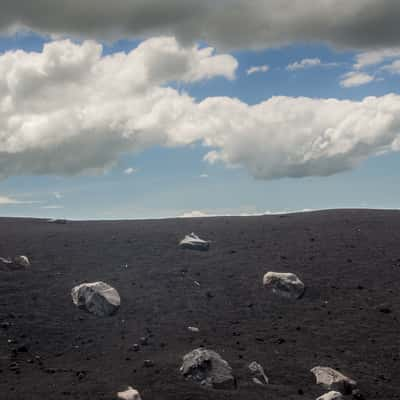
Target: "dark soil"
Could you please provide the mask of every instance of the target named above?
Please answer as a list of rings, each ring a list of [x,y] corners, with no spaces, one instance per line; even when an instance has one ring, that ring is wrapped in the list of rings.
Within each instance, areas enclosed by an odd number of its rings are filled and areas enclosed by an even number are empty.
[[[314,399],[323,393],[308,370],[318,365],[334,367],[357,381],[366,400],[385,400],[400,399],[400,211],[340,210],[275,216],[96,222],[69,222],[63,226],[33,219],[0,219],[0,256],[5,257],[23,254],[30,258],[32,266],[24,271],[11,270],[0,263],[0,398],[5,400],[82,399],[114,399],[116,392],[130,385],[138,389],[144,400],[173,400],[238,399],[249,400]],[[200,345],[219,352],[231,365],[237,378],[237,391],[208,390],[186,381],[178,374],[182,356]],[[69,292],[77,283],[101,280],[115,287],[121,295],[121,308],[114,317],[99,318],[74,307]],[[304,297],[294,302],[277,297],[262,287],[262,276],[269,271],[293,272],[308,286]],[[193,231],[212,242],[209,252],[195,252],[178,248],[177,243],[184,235]],[[263,364],[271,385],[261,387],[251,383],[246,368],[252,360]],[[200,327],[199,334],[188,331],[187,326]]]

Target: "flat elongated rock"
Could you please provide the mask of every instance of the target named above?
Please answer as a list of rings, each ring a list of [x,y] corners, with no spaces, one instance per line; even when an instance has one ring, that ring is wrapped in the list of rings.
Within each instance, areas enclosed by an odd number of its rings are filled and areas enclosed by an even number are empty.
[[[188,235],[187,235],[180,241],[179,245],[181,248],[195,250],[205,251],[209,250],[210,244],[210,242],[202,239],[197,236],[196,234],[192,233]]]
[[[103,282],[88,283],[84,283],[73,288],[71,292],[72,299],[75,305],[88,311],[89,312],[99,316],[108,316],[116,313],[120,306],[120,297],[118,293],[114,288]]]
[[[305,290],[305,285],[294,273],[290,273],[269,272],[264,275],[263,282],[264,286],[272,288],[272,292],[282,297],[288,298],[292,298],[296,299],[301,297]]]
[[[183,358],[183,363],[180,370],[183,376],[209,388],[230,390],[236,388],[236,382],[234,377],[232,374],[232,369],[228,363],[216,352],[202,348],[198,348],[187,354]]]
[[[120,392],[117,393],[117,398],[121,400],[141,400],[141,397],[138,391],[129,386],[127,389],[127,390]]]
[[[317,398],[317,400],[342,400],[344,399],[343,395],[339,392],[335,391],[331,391]]]
[[[322,385],[328,390],[338,391],[343,394],[351,394],[352,390],[356,388],[357,382],[351,379],[339,372],[329,367],[325,367],[317,366],[310,370],[315,375],[316,379],[316,383]]]

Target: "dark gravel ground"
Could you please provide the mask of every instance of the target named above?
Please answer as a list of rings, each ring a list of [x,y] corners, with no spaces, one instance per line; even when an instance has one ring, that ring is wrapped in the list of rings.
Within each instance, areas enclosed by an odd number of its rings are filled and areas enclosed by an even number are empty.
[[[0,398],[5,400],[82,399],[114,399],[117,391],[130,384],[141,392],[143,400],[314,399],[325,391],[316,386],[310,369],[317,365],[330,366],[357,380],[366,400],[400,400],[400,301],[399,288],[400,266],[400,211],[341,210],[274,216],[155,220],[144,221],[70,222],[65,225],[50,224],[43,220],[1,218],[0,223],[0,256],[27,255],[33,264],[27,271],[11,271],[1,265],[0,274]],[[204,389],[182,379],[178,372],[183,354],[202,345],[217,351],[232,365],[239,385],[237,391],[216,391]],[[123,302],[117,315],[107,318],[98,318],[74,307],[69,292],[75,284],[103,279],[119,291]],[[305,282],[307,289],[303,299],[291,301],[275,297],[262,287],[262,277],[268,270],[295,273]],[[177,248],[178,239],[193,231],[213,242],[209,252],[194,252]],[[263,365],[271,384],[265,387],[256,386],[248,378],[246,367],[253,359]],[[148,336],[148,343],[135,352],[131,346]],[[200,333],[188,332],[187,326],[199,326]],[[144,360],[153,360],[154,366],[144,366]]]

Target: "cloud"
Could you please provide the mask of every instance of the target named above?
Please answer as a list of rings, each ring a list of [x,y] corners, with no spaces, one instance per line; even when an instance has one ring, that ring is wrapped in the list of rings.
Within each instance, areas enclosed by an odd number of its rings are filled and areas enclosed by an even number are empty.
[[[75,174],[83,172],[99,172],[112,165],[122,153],[139,151],[151,145],[169,145],[171,141],[170,131],[174,123],[188,117],[187,113],[193,106],[193,99],[165,85],[169,82],[177,80],[191,82],[222,76],[228,79],[233,79],[238,63],[231,55],[214,54],[213,48],[181,47],[172,37],[161,37],[146,40],[128,54],[120,53],[102,57],[102,46],[92,41],[86,41],[79,45],[68,40],[56,41],[46,45],[41,53],[28,53],[20,50],[0,55],[0,177],[25,174]]]
[[[395,60],[390,64],[383,67],[381,69],[389,72],[393,74],[400,74],[400,60]]]
[[[207,174],[202,174],[198,177],[205,179],[209,177],[209,175]]]
[[[194,210],[189,212],[183,213],[184,214],[177,216],[180,218],[198,218],[207,217],[211,217],[215,216],[202,211],[196,210]]]
[[[271,179],[285,177],[326,176],[353,168],[369,157],[391,151],[399,151],[400,140],[400,96],[393,94],[380,97],[368,97],[359,102],[346,100],[274,97],[253,107],[234,99],[222,98],[210,98],[199,104],[203,118],[202,128],[207,132],[204,138],[205,144],[218,149],[210,151],[204,159],[212,164],[218,161],[231,165],[238,165],[244,167],[255,177],[261,179]]]
[[[58,200],[64,197],[63,196],[60,192],[54,192],[53,194],[56,199]]]
[[[247,75],[251,75],[255,73],[262,72],[267,72],[269,70],[269,66],[267,65],[263,65],[259,66],[255,66],[251,67],[246,71]]]
[[[317,67],[331,67],[338,66],[338,63],[322,63],[320,59],[318,58],[309,58],[305,59],[300,60],[302,61],[297,61],[289,65],[285,68],[289,71],[296,71],[296,70],[312,68]]]
[[[137,172],[138,170],[134,168],[130,167],[124,170],[124,174],[129,175],[131,175]]]
[[[234,98],[224,97],[211,97],[198,102],[188,95],[168,86],[168,82],[177,80],[192,81],[220,76],[230,79],[235,73],[237,62],[232,56],[215,54],[211,48],[180,47],[174,38],[160,37],[143,42],[139,47],[128,54],[119,53],[103,57],[100,44],[88,41],[79,45],[66,41],[57,41],[47,45],[41,53],[10,52],[0,56],[0,177],[25,174],[72,174],[101,171],[113,165],[123,155],[140,151],[153,146],[176,147],[202,143],[207,152],[205,159],[209,163],[222,162],[227,165],[243,167],[253,176],[260,179],[329,175],[353,168],[366,158],[400,149],[400,96],[393,94],[380,97],[368,97],[361,101],[281,97],[273,97],[258,104],[250,105]]]
[[[394,59],[392,58],[400,57],[400,46],[395,48],[387,48],[370,51],[361,53],[356,56],[356,63],[354,66],[355,69],[362,69],[373,65],[377,65],[382,63],[389,59]]]
[[[375,80],[375,77],[366,73],[360,72],[352,71],[342,75],[340,83],[342,87],[349,88],[351,87],[355,87],[367,84]]]
[[[187,43],[200,39],[222,48],[268,47],[295,42],[325,42],[337,47],[375,49],[379,47],[394,47],[400,45],[400,25],[397,18],[400,13],[400,4],[398,0],[326,0],[322,1],[308,0],[293,1],[289,0],[155,0],[151,1],[145,0],[58,0],[44,0],[33,2],[22,0],[5,0],[0,15],[0,31],[12,32],[22,28],[54,35],[74,35],[102,39],[131,38],[143,38],[156,35],[172,35]]]
[[[261,211],[246,212],[242,212],[237,210],[232,210],[232,212],[222,212],[210,214],[210,213],[198,210],[194,210],[183,214],[178,216],[178,218],[194,218],[217,217],[228,217],[232,216],[241,217],[250,217],[274,215],[280,215],[300,213],[319,211],[315,209],[300,209],[298,210],[286,210],[272,211],[268,210],[263,212]]]
[[[47,206],[43,206],[40,208],[45,209],[62,209],[65,207],[61,205],[45,205]]]
[[[286,68],[287,70],[292,71],[300,69],[310,68],[312,67],[321,66],[321,60],[317,58],[312,58],[314,59],[304,59],[298,62],[293,62],[295,63],[289,64]]]
[[[0,206],[9,205],[29,204],[37,203],[36,202],[30,201],[25,201],[17,200],[17,199],[6,196],[0,196]]]

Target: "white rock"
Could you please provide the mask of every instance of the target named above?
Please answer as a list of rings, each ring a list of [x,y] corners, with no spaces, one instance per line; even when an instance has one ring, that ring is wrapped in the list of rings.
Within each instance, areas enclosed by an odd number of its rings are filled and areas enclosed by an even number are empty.
[[[126,391],[118,392],[117,395],[118,399],[123,400],[142,400],[138,391],[129,386]]]
[[[116,313],[120,305],[120,297],[118,293],[114,288],[103,282],[95,282],[93,283],[84,283],[73,288],[71,292],[72,299],[75,305],[81,308],[83,308],[92,313],[99,316],[108,316]]]
[[[299,298],[303,295],[305,288],[304,284],[295,274],[291,273],[268,272],[268,273],[264,275],[263,282],[264,286],[272,288],[273,293],[283,297],[290,298]]]
[[[269,384],[269,380],[264,371],[263,367],[258,363],[254,361],[250,363],[248,367],[252,375],[253,382],[260,385],[264,385]]]
[[[191,326],[190,325],[187,329],[192,332],[197,333],[201,330],[200,329],[196,327]]]
[[[329,367],[325,367],[317,366],[310,370],[315,375],[317,384],[320,384],[328,390],[332,390],[340,392],[343,394],[351,394],[352,390],[356,388],[357,382],[347,377],[341,373]]]
[[[339,392],[335,391],[331,391],[317,398],[317,400],[342,400],[344,399],[343,395]]]
[[[200,250],[205,251],[209,249],[210,245],[210,241],[207,241],[200,238],[196,235],[196,234],[192,233],[188,235],[187,235],[180,241],[179,246],[182,248],[196,250]]]
[[[188,379],[196,382],[204,386],[216,389],[230,390],[236,388],[236,381],[232,373],[232,369],[228,363],[216,352],[203,348],[198,348],[187,354],[183,358],[183,363],[180,369],[181,374]]]
[[[23,255],[19,255],[19,256],[14,257],[13,261],[15,265],[16,265],[20,267],[25,268],[30,266],[30,262],[28,258],[29,257],[27,257]]]

